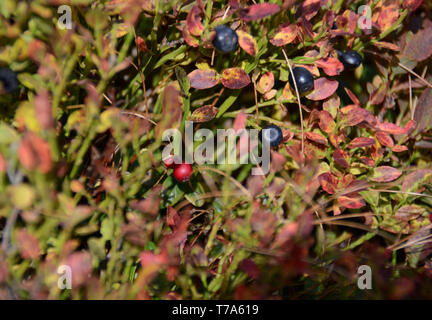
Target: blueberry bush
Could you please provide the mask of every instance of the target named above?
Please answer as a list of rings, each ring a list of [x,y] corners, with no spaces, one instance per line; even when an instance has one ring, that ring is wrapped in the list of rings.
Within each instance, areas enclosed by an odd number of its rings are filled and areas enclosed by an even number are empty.
[[[387,299],[432,298],[432,25],[432,2],[427,0],[273,0],[269,1],[221,0],[209,1],[139,0],[1,0],[0,13],[0,299]],[[266,137],[271,141],[271,169],[265,175],[252,175],[255,164],[179,163],[162,157],[164,131],[174,128],[184,134],[188,121],[194,122],[193,130],[205,128],[216,134],[218,129],[272,129]],[[370,266],[372,289],[360,286],[359,266]],[[192,141],[197,149],[202,141]]]

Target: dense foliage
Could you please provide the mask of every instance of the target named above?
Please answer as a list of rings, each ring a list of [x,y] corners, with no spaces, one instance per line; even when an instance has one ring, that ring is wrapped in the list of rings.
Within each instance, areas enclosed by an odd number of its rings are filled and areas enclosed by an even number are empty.
[[[431,298],[432,290],[432,165],[432,58],[432,2],[419,0],[283,0],[261,1],[89,0],[1,0],[0,5],[0,199],[0,299],[174,299]],[[265,175],[251,175],[254,164],[192,164],[193,170],[164,163],[162,135],[165,129],[178,128],[183,132],[189,119],[196,129],[259,129],[272,125],[279,127],[271,151],[271,171]],[[361,291],[356,284],[360,265],[371,266],[373,289]],[[60,29],[58,7],[64,4],[71,6],[72,29]],[[67,265],[72,272],[72,289],[60,289],[58,267]],[[290,75],[293,68],[299,71],[297,87]]]

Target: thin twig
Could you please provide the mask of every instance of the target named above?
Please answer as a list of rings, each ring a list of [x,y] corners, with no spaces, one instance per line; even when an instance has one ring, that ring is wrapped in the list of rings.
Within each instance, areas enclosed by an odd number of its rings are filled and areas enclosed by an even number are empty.
[[[282,51],[283,53],[291,74],[293,81],[297,97],[299,107],[300,119],[301,125],[301,129],[302,151],[303,157],[304,155],[304,126],[303,121],[302,108],[301,103],[300,96],[295,78],[293,72],[293,70],[290,63],[284,48],[282,48]]]
[[[399,61],[398,65],[405,70],[413,75],[419,79],[426,85],[431,88],[432,88],[432,84],[427,81],[422,77],[401,63]]]

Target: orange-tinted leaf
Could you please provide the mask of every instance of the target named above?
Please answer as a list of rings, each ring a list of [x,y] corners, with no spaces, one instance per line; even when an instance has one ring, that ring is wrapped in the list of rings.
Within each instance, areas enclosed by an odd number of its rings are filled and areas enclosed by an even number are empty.
[[[347,160],[348,158],[348,154],[344,152],[344,151],[340,149],[336,149],[333,153],[333,160],[339,165],[344,168],[348,168],[349,166],[349,164]]]
[[[218,84],[219,83],[218,76],[217,72],[211,69],[204,70],[198,69],[197,69],[188,74],[189,81],[192,88],[201,89],[205,89],[210,88]]]
[[[189,30],[190,33],[195,36],[200,36],[204,30],[204,26],[201,22],[202,17],[201,16],[202,12],[199,6],[194,6],[189,12],[186,19],[187,26]]]
[[[406,129],[402,128],[395,124],[386,122],[384,123],[377,123],[376,125],[376,129],[386,133],[391,134],[400,135],[406,133]]]
[[[25,229],[21,229],[17,231],[16,236],[18,246],[21,256],[25,259],[34,259],[38,258],[40,254],[40,250],[38,242],[38,240],[26,230]]]
[[[373,11],[372,20],[373,24],[377,26],[382,32],[388,29],[398,20],[399,16],[399,0],[380,0],[376,6]]]
[[[402,172],[399,170],[395,168],[388,166],[381,166],[376,168],[375,168],[373,172],[373,176],[370,179],[375,182],[389,182],[395,180],[401,176]]]
[[[375,118],[368,110],[358,107],[355,105],[351,105],[345,107],[341,109],[342,116],[341,118],[341,122],[343,126],[354,126],[364,121],[368,122],[369,124],[374,123],[375,123]]]
[[[349,143],[348,147],[351,149],[356,148],[366,147],[371,146],[375,144],[375,140],[376,139],[363,137],[359,137],[354,139]]]
[[[280,26],[279,25],[278,29],[270,41],[274,46],[283,46],[292,42],[296,39],[298,33],[296,24],[285,24]]]
[[[137,45],[139,49],[143,52],[146,52],[147,51],[147,47],[145,41],[142,37],[138,36],[137,39]]]
[[[218,112],[218,108],[215,107],[210,105],[207,105],[194,110],[190,117],[191,121],[200,123],[209,121],[213,119],[214,119]]]
[[[392,43],[386,42],[376,41],[378,42],[374,42],[374,45],[379,48],[383,48],[388,49],[394,51],[400,51],[400,49],[398,45]]]
[[[384,132],[377,132],[375,136],[377,138],[381,145],[388,147],[393,147],[394,145],[393,138],[392,140],[391,136]]]
[[[392,151],[397,153],[399,152],[403,152],[408,150],[408,147],[407,146],[397,145],[393,147],[392,150]]]
[[[338,197],[338,204],[346,208],[353,209],[357,209],[362,207],[366,205],[365,201],[359,196],[358,195],[356,196],[342,196]]]
[[[239,68],[228,68],[223,71],[222,78],[222,84],[226,87],[230,89],[240,89],[247,86],[251,81],[250,77],[249,76],[243,69]]]
[[[188,27],[186,25],[182,30],[182,34],[185,41],[188,45],[194,47],[198,47],[199,45],[199,40],[194,37],[189,31]]]
[[[44,173],[48,173],[52,168],[53,164],[51,154],[51,150],[49,144],[37,135],[33,133],[29,133],[22,138],[22,139],[18,149],[18,157],[22,165],[28,170],[32,170],[37,169]]]
[[[335,176],[329,172],[327,172],[318,176],[318,180],[321,186],[327,193],[332,194],[336,193],[337,185],[338,184],[337,180]]]
[[[274,84],[274,76],[272,72],[270,71],[262,75],[257,85],[257,91],[263,94],[269,91],[273,88]]]
[[[324,110],[319,113],[319,126],[321,129],[322,130],[327,133],[333,132],[336,126],[336,124],[332,117],[332,115],[327,111]]]
[[[342,63],[337,59],[332,57],[326,57],[328,58],[323,58],[316,61],[315,60],[315,65],[320,68],[322,68],[325,73],[330,76],[334,76],[338,75],[343,71],[344,67]]]
[[[326,145],[327,147],[328,143],[328,142],[326,138],[322,135],[318,133],[314,132],[305,132],[305,134],[306,138],[319,144]]]
[[[258,4],[254,4],[248,7],[249,8],[242,9],[239,11],[239,15],[241,19],[247,22],[261,19],[279,12],[280,11],[280,7],[276,4],[270,3],[260,3]]]
[[[258,46],[256,40],[249,34],[248,33],[241,30],[237,30],[236,32],[238,36],[238,41],[241,48],[246,51],[249,55],[254,56],[255,56],[258,51]]]
[[[344,89],[347,94],[355,105],[360,106],[360,102],[356,96],[351,90],[346,87],[344,87]]]
[[[338,87],[338,81],[334,80],[330,80],[324,77],[323,77],[314,81],[314,89],[311,93],[306,96],[308,99],[316,101],[323,100],[329,97],[335,93]]]
[[[414,11],[422,4],[423,0],[404,0],[403,3],[403,7],[408,9],[412,11]]]

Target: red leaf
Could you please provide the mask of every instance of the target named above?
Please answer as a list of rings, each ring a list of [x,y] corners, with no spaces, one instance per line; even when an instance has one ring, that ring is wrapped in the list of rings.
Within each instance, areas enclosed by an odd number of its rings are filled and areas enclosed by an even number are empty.
[[[354,126],[359,124],[364,121],[369,122],[367,123],[371,124],[376,122],[375,118],[368,110],[358,107],[355,105],[351,105],[345,107],[341,109],[342,116],[341,118],[341,122],[343,126]]]
[[[241,19],[247,22],[261,19],[266,17],[277,13],[280,11],[280,7],[276,4],[270,3],[262,3],[258,4],[254,4],[248,7],[249,8],[242,9],[239,11],[239,15]]]
[[[344,168],[349,168],[349,164],[347,160],[348,158],[348,154],[344,152],[344,151],[340,149],[336,149],[333,154],[333,158],[335,162]]]
[[[388,147],[393,147],[394,145],[394,143],[391,137],[391,136],[386,133],[382,132],[377,132],[375,135],[378,140],[379,141],[381,145]]]
[[[195,36],[200,36],[204,30],[204,27],[201,22],[202,17],[201,16],[202,12],[200,8],[198,6],[194,6],[189,12],[186,19],[187,26],[189,30],[190,33]]]
[[[242,261],[239,266],[240,270],[241,270],[247,274],[250,278],[255,280],[259,279],[260,275],[260,271],[258,267],[253,260],[249,259],[246,259]]]
[[[142,37],[138,36],[137,39],[137,46],[142,52],[146,52],[147,51],[147,47],[145,41]]]
[[[397,145],[393,147],[392,150],[392,151],[397,153],[399,152],[403,152],[408,150],[408,147],[407,146]]]
[[[242,109],[237,115],[234,121],[233,128],[236,132],[237,132],[242,129],[245,129],[246,125],[247,115]]]
[[[167,209],[167,213],[166,220],[168,225],[172,228],[176,226],[177,226],[180,221],[180,217],[175,209],[170,206],[169,205]]]
[[[205,89],[210,88],[218,84],[219,83],[218,76],[217,72],[211,69],[205,70],[197,69],[188,74],[189,81],[192,88],[201,89]]]
[[[45,130],[52,129],[53,127],[52,106],[50,100],[50,95],[47,89],[42,89],[36,96],[34,99],[36,117],[41,127],[41,129]]]
[[[185,41],[188,45],[194,47],[198,47],[199,45],[199,40],[194,37],[194,35],[193,37],[189,31],[189,29],[186,25],[182,30],[182,34]]]
[[[330,76],[334,76],[338,75],[343,71],[344,67],[342,63],[337,59],[332,57],[326,57],[328,58],[323,58],[316,61],[315,60],[315,65],[320,68],[322,68],[325,73]]]
[[[348,146],[348,148],[352,149],[354,148],[358,148],[371,146],[375,144],[375,139],[371,138],[362,137],[358,137],[358,138],[353,139]]]
[[[305,132],[305,134],[306,138],[319,144],[326,145],[327,147],[328,143],[328,142],[326,138],[322,135],[318,133],[312,132]]]
[[[376,125],[376,129],[386,133],[391,134],[400,135],[406,133],[406,130],[400,127],[395,124],[385,122],[387,123],[377,123]]]
[[[388,166],[381,166],[374,169],[373,175],[370,179],[373,181],[378,182],[389,182],[395,180],[400,177],[402,173],[401,171],[395,168]]]
[[[236,32],[238,36],[238,41],[241,48],[246,51],[249,55],[254,56],[255,56],[258,51],[258,46],[256,40],[249,34],[248,33],[241,30],[237,30]]]
[[[365,201],[359,196],[354,197],[352,196],[342,196],[338,197],[338,203],[342,206],[351,209],[357,209],[362,207],[366,205]]]
[[[304,1],[303,1],[298,9],[298,12],[296,16],[299,17],[299,16],[303,17],[307,20],[309,20],[315,16],[318,12],[321,7],[321,1],[319,0],[306,0]]]
[[[279,26],[277,30],[273,36],[270,40],[271,43],[275,46],[283,46],[292,42],[296,39],[298,33],[298,29],[297,25],[293,24],[284,24]]]
[[[222,84],[226,87],[230,89],[240,89],[246,87],[251,81],[249,76],[243,69],[239,68],[228,68],[223,71],[222,78]]]
[[[53,164],[51,154],[51,150],[49,144],[37,135],[33,133],[29,133],[22,138],[22,139],[18,149],[18,157],[22,165],[28,170],[33,170],[37,168],[39,170],[43,173],[48,173],[52,168]]]
[[[338,81],[334,80],[330,80],[324,77],[323,77],[314,81],[314,89],[311,93],[306,96],[308,99],[316,101],[323,100],[329,97],[334,93],[335,93],[338,87]]]
[[[16,234],[16,238],[19,249],[21,256],[25,259],[34,259],[38,258],[40,254],[40,250],[38,242],[38,240],[26,230],[24,229],[19,229]]]
[[[330,113],[324,110],[319,113],[319,126],[321,129],[322,130],[327,133],[333,132],[336,126],[335,122],[332,117]]]
[[[327,193],[332,194],[336,193],[337,187],[338,182],[335,176],[329,172],[327,172],[318,176],[318,180],[321,186]]]

